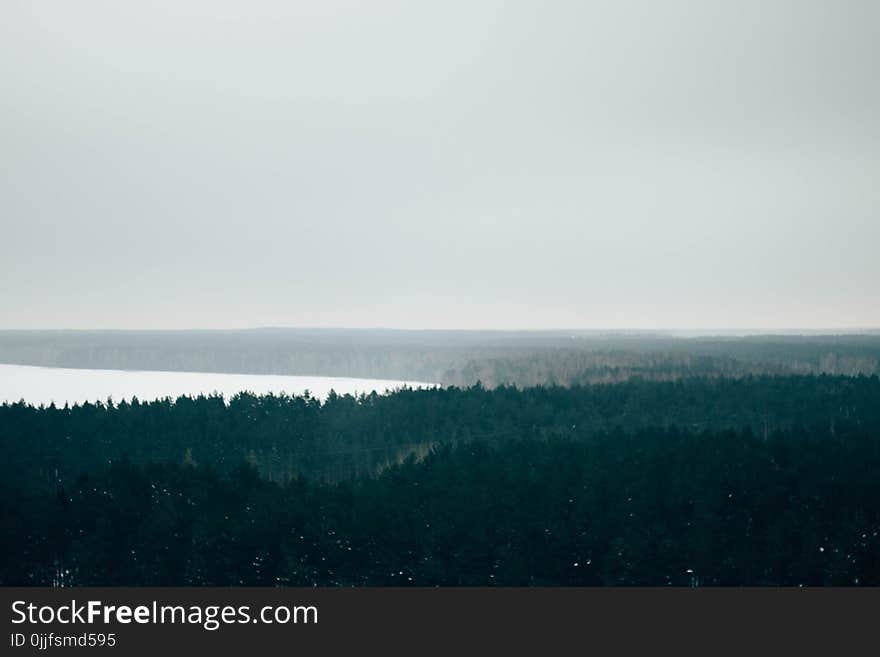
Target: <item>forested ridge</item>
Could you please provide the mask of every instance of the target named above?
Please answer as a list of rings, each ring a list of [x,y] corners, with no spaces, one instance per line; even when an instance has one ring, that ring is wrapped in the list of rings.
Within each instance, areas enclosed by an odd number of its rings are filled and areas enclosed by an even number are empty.
[[[880,585],[880,380],[875,376],[767,376],[736,379],[696,378],[672,382],[632,380],[617,384],[567,387],[406,389],[384,395],[332,396],[323,403],[307,396],[235,396],[36,408],[20,403],[0,406],[3,473],[0,583],[6,584],[417,585],[545,584],[740,585]]]

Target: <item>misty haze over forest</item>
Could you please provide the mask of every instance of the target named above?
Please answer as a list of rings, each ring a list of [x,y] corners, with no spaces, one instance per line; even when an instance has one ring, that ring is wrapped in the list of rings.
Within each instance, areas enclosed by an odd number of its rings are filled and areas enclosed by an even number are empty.
[[[675,380],[698,376],[742,376],[764,374],[822,374],[867,375],[880,374],[880,333],[824,335],[774,335],[681,337],[672,333],[560,331],[527,332],[507,331],[426,331],[286,329],[263,329],[242,331],[0,331],[0,362],[51,367],[347,377],[404,380],[451,385],[528,385],[608,383],[636,377],[657,380]]]

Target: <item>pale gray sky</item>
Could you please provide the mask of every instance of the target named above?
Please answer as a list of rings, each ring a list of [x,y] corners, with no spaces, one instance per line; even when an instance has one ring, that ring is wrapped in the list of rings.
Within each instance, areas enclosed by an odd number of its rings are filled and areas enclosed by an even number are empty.
[[[880,325],[880,2],[839,0],[545,1],[400,2],[167,0],[150,2],[5,0],[0,15],[0,328],[355,326],[462,328],[623,327],[863,327]]]

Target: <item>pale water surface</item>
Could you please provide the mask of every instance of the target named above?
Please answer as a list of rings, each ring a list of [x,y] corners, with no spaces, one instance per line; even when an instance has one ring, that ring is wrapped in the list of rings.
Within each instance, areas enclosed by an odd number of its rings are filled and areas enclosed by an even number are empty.
[[[324,399],[332,388],[337,394],[383,392],[404,386],[419,387],[433,387],[430,383],[335,377],[237,374],[190,372],[102,370],[55,368],[0,364],[0,403],[23,400],[34,405],[54,403],[59,406],[87,401],[106,401],[110,396],[114,401],[129,400],[134,396],[143,401],[186,395],[221,393],[227,399],[241,391],[301,394],[307,389],[312,396]]]

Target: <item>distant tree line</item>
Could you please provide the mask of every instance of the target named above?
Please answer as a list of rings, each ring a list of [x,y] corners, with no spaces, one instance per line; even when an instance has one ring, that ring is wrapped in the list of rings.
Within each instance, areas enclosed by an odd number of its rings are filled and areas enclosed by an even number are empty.
[[[641,334],[549,331],[523,332],[264,329],[244,331],[0,331],[0,363],[79,368],[224,372],[350,377],[404,380],[468,387],[480,380],[485,387],[583,384],[617,382],[635,377],[656,380],[675,380],[700,376],[724,377],[801,374],[880,375],[880,334],[687,338],[658,334]]]

